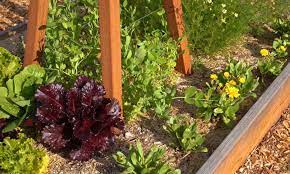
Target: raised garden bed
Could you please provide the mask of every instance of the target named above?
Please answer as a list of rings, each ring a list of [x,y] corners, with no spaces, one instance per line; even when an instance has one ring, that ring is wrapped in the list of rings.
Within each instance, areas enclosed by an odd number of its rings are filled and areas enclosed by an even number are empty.
[[[209,153],[196,152],[188,153],[183,152],[172,146],[173,139],[169,135],[161,126],[166,124],[164,119],[155,117],[149,113],[126,126],[125,133],[116,138],[116,144],[108,151],[97,153],[94,158],[86,162],[78,162],[72,161],[66,158],[64,153],[54,153],[47,149],[50,159],[49,173],[93,173],[97,172],[104,173],[120,173],[121,171],[111,157],[117,150],[121,150],[127,155],[129,146],[136,144],[136,140],[140,140],[145,150],[148,151],[152,144],[165,148],[166,152],[163,157],[174,167],[180,168],[183,173],[196,173],[200,174],[221,173],[234,173],[243,163],[248,155],[261,140],[271,127],[279,118],[282,112],[290,103],[290,66],[289,64],[264,93],[265,87],[259,87],[258,92],[259,99],[255,104],[255,99],[250,99],[245,102],[237,115],[238,121],[233,130],[231,127],[220,126],[221,119],[215,118],[210,122],[207,122],[202,119],[189,117],[188,121],[197,123],[198,130],[205,136],[205,146],[208,146]],[[223,68],[226,62],[223,56],[230,52],[230,56],[237,60],[242,60],[254,65],[260,57],[259,50],[262,48],[270,48],[272,43],[272,37],[270,42],[258,42],[254,44],[251,39],[257,39],[247,35],[242,42],[243,48],[239,44],[235,44],[225,53],[221,53],[222,57],[207,57],[203,62],[206,67],[198,67],[200,71],[195,73],[189,77],[180,77],[178,83],[178,96],[182,96],[184,88],[193,85],[201,88],[205,87],[204,82],[209,82],[208,78],[211,72],[217,72]],[[195,116],[195,108],[185,104],[182,100],[176,99],[173,104],[173,109],[169,114],[176,115],[183,114]],[[22,27],[25,28],[25,22],[11,29],[11,31],[17,30]],[[0,32],[5,37],[9,37],[9,31]],[[266,79],[266,84],[270,84],[272,80]],[[171,18],[176,18],[176,16],[171,16]],[[44,148],[39,142],[40,147]],[[113,69],[105,69],[109,71]],[[238,45],[239,48],[234,48]],[[114,63],[110,62],[111,66]]]
[[[289,64],[280,75],[276,79],[266,91],[236,126],[222,143],[215,151],[206,163],[202,167],[197,173],[199,174],[224,173],[234,173],[244,162],[247,157],[250,153],[260,142],[269,130],[279,119],[283,111],[289,106],[290,102],[290,64]]]

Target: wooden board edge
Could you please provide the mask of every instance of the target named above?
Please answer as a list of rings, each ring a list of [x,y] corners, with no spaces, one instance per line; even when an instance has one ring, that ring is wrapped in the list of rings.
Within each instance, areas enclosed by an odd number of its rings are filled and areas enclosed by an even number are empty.
[[[230,174],[235,173],[238,169],[244,162],[248,156],[257,145],[261,142],[263,138],[269,130],[279,119],[283,111],[289,106],[290,102],[290,64],[283,69],[283,71],[275,80],[259,99],[251,108],[221,144],[214,152],[211,156],[206,162],[199,170],[196,174]]]

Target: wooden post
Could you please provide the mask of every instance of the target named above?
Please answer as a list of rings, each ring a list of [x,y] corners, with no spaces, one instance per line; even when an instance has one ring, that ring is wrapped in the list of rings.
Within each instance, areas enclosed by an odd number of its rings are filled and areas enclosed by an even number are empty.
[[[121,77],[122,73],[121,66],[121,47],[120,24],[120,0],[98,0],[99,5],[100,27],[101,56],[102,72],[102,78],[105,88],[107,92],[107,96],[111,98],[116,98],[122,106],[122,84]]]
[[[181,38],[182,39],[179,46],[180,47],[179,54],[180,54],[178,60],[177,58],[177,63],[176,70],[186,75],[191,74],[191,64],[190,51],[189,51],[187,38],[184,34],[185,30],[183,16],[182,5],[181,0],[163,0],[163,3],[165,11],[166,11],[169,30],[173,38],[177,40],[177,39]]]
[[[24,58],[24,66],[35,63],[39,63],[39,60],[41,56],[44,47],[45,41],[45,32],[48,13],[49,0],[31,0],[30,2],[28,16],[28,24],[26,36],[26,42]]]

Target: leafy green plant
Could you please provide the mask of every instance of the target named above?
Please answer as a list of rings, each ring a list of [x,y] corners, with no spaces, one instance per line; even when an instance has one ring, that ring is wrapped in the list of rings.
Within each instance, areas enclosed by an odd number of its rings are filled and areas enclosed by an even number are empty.
[[[204,139],[201,134],[200,135],[197,131],[197,127],[195,123],[190,123],[184,119],[185,118],[181,116],[178,116],[174,117],[170,117],[166,124],[165,126],[164,124],[164,129],[170,133],[175,139],[175,145],[181,149],[182,150],[188,152],[194,151],[198,151],[207,152],[207,148],[201,147],[204,141]]]
[[[124,168],[123,174],[154,174],[152,173],[159,174],[179,174],[182,172],[178,169],[174,170],[174,169],[164,162],[160,161],[163,156],[165,152],[165,150],[157,147],[156,146],[152,147],[148,153],[144,154],[142,146],[140,142],[138,140],[136,147],[136,148],[131,145],[130,147],[128,156],[126,157],[122,152],[118,152],[113,156],[116,162],[123,168]]]
[[[258,61],[258,67],[259,71],[262,75],[263,77],[267,75],[271,75],[278,76],[281,72],[287,60],[282,60],[276,59],[276,58],[272,56],[268,56],[263,59]]]
[[[270,53],[274,56],[278,58],[282,58],[288,56],[287,48],[290,44],[290,42],[289,41],[285,39],[281,39],[277,38],[278,39],[275,39],[272,46],[274,50]]]
[[[210,120],[213,116],[220,116],[225,124],[228,124],[232,121],[236,119],[236,113],[239,109],[241,103],[247,98],[251,96],[256,98],[255,90],[259,84],[258,79],[255,78],[252,73],[253,67],[248,65],[243,62],[238,62],[232,59],[223,71],[216,74],[212,74],[210,77],[212,82],[206,83],[207,87],[203,90],[198,89],[194,86],[190,87],[185,91],[185,95],[184,99],[188,104],[192,104],[196,106],[200,115],[206,119],[206,120]]]
[[[1,47],[0,48],[0,86],[9,78],[13,77],[21,68],[22,64],[21,66],[20,60],[19,58],[13,55],[7,50]]]
[[[248,0],[239,1],[231,0],[182,0],[183,5],[185,22],[187,34],[193,51],[199,53],[204,53],[208,54],[213,53],[232,43],[232,41],[237,39],[243,34],[250,30],[250,24],[256,26],[252,23],[268,23],[273,17],[274,10],[270,7],[277,8],[286,4],[285,0],[270,2],[272,1]]]
[[[99,43],[99,24],[98,5],[97,1],[91,0],[78,0],[74,1],[68,0],[61,1],[53,0],[50,3],[50,7],[47,28],[46,36],[45,58],[43,64],[49,71],[51,77],[60,82],[66,82],[68,83],[75,80],[78,75],[84,75],[100,79],[100,64],[97,58],[100,52]]]
[[[174,72],[175,60],[178,56],[177,51],[177,44],[170,37],[167,31],[167,25],[165,13],[162,4],[162,0],[139,0],[133,1],[123,0],[121,3],[121,15],[122,53],[123,87],[124,110],[126,119],[128,120],[149,111],[156,112],[163,115],[167,111],[175,91],[171,82],[176,78]],[[98,6],[97,1],[89,0],[74,0],[76,1],[65,0],[61,2],[52,0],[50,6],[49,18],[47,27],[45,55],[43,65],[48,71],[50,82],[55,80],[61,83],[68,83],[66,86],[73,82],[78,75],[84,75],[96,79],[101,79],[100,72],[100,63],[98,59],[100,55]]]
[[[19,134],[19,135],[18,139],[11,139],[8,137],[5,138],[3,142],[0,142],[0,173],[5,174],[43,174],[47,173],[47,169],[49,162],[49,158],[45,151],[39,148],[37,148],[33,139],[25,137],[24,134]]]
[[[38,65],[31,65],[26,67],[12,78],[6,81],[6,85],[0,86],[0,120],[5,120],[6,125],[3,129],[1,133],[5,133],[11,131],[15,128],[20,125],[23,120],[30,114],[32,110],[31,106],[33,101],[33,97],[37,87],[43,83],[43,78],[45,74],[45,70]]]
[[[290,44],[290,43],[288,40],[282,39],[275,39],[273,43],[273,48],[272,52],[266,49],[261,49],[260,53],[263,58],[258,61],[258,67],[259,71],[264,79],[266,75],[278,76],[281,72],[284,66],[284,65],[287,61],[286,56],[287,58],[288,54],[287,49]]]
[[[175,64],[175,60],[178,56],[175,42],[173,40],[165,38],[160,32],[156,32],[151,35],[146,35],[144,41],[137,42],[127,35],[125,38],[125,43],[122,48],[123,52],[123,57],[122,61],[123,67],[123,87],[124,89],[123,94],[125,115],[127,116],[127,119],[132,119],[138,115],[142,115],[144,112],[153,111],[159,115],[164,115],[170,106],[171,101],[175,94],[175,91],[173,83],[177,77],[174,71]]]
[[[289,38],[290,34],[290,17],[285,17],[287,18],[277,18],[274,22],[274,28],[276,32],[276,33],[283,37]]]

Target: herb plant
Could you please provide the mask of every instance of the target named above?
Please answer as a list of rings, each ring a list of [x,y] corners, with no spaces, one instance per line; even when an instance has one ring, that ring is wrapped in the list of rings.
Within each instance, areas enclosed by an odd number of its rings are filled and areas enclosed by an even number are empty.
[[[156,147],[156,146],[152,147],[148,153],[144,154],[142,146],[140,142],[137,142],[136,148],[131,145],[129,151],[129,153],[127,157],[122,152],[118,152],[113,156],[116,162],[123,168],[124,168],[123,174],[151,174],[155,173],[162,174],[179,174],[182,172],[178,169],[174,170],[174,169],[164,162],[161,161],[162,158],[165,152],[165,150],[161,148]]]
[[[117,101],[114,99],[104,98],[105,90],[103,86],[85,76],[81,76],[76,81],[73,87],[66,91],[63,86],[59,84],[50,84],[40,87],[35,94],[37,105],[37,109],[36,118],[41,129],[42,138],[41,141],[55,151],[63,150],[64,148],[69,149],[70,153],[69,155],[72,160],[86,160],[90,159],[96,150],[106,150],[113,141],[115,133],[113,128],[117,128],[121,130],[124,128],[124,124],[121,118],[121,109]]]
[[[185,95],[184,99],[188,104],[192,104],[196,106],[200,115],[206,119],[206,120],[210,120],[213,116],[220,116],[225,124],[228,124],[232,121],[236,119],[236,113],[239,109],[241,103],[247,98],[251,96],[256,98],[255,90],[259,84],[258,79],[255,78],[252,73],[253,67],[248,65],[245,63],[232,60],[223,71],[217,74],[213,74],[210,76],[211,80],[210,83],[206,83],[207,87],[203,90],[198,89],[194,86],[190,87],[185,91]]]
[[[24,134],[21,133],[17,139],[11,139],[8,137],[5,138],[3,142],[0,142],[0,173],[5,174],[47,174],[47,169],[49,162],[49,158],[45,151],[39,148],[37,148],[33,139],[25,137]]]
[[[195,123],[189,123],[181,116],[177,116],[175,117],[170,117],[165,126],[164,125],[164,129],[168,131],[172,136],[175,140],[175,145],[176,143],[177,147],[186,152],[197,151],[207,152],[207,148],[201,147],[204,141],[204,138],[197,131],[197,127]]]
[[[20,60],[19,58],[13,55],[7,50],[1,47],[0,48],[0,86],[4,84],[7,79],[12,78],[16,73],[20,71],[22,64],[21,66]]]
[[[45,70],[38,65],[31,65],[26,67],[12,78],[6,81],[6,85],[0,86],[0,122],[2,122],[2,126],[0,126],[0,139],[3,138],[2,133],[6,133],[12,130],[21,124],[24,119],[30,115],[33,111],[32,105],[33,101],[33,97],[37,87],[43,83],[43,78],[45,74]]]

